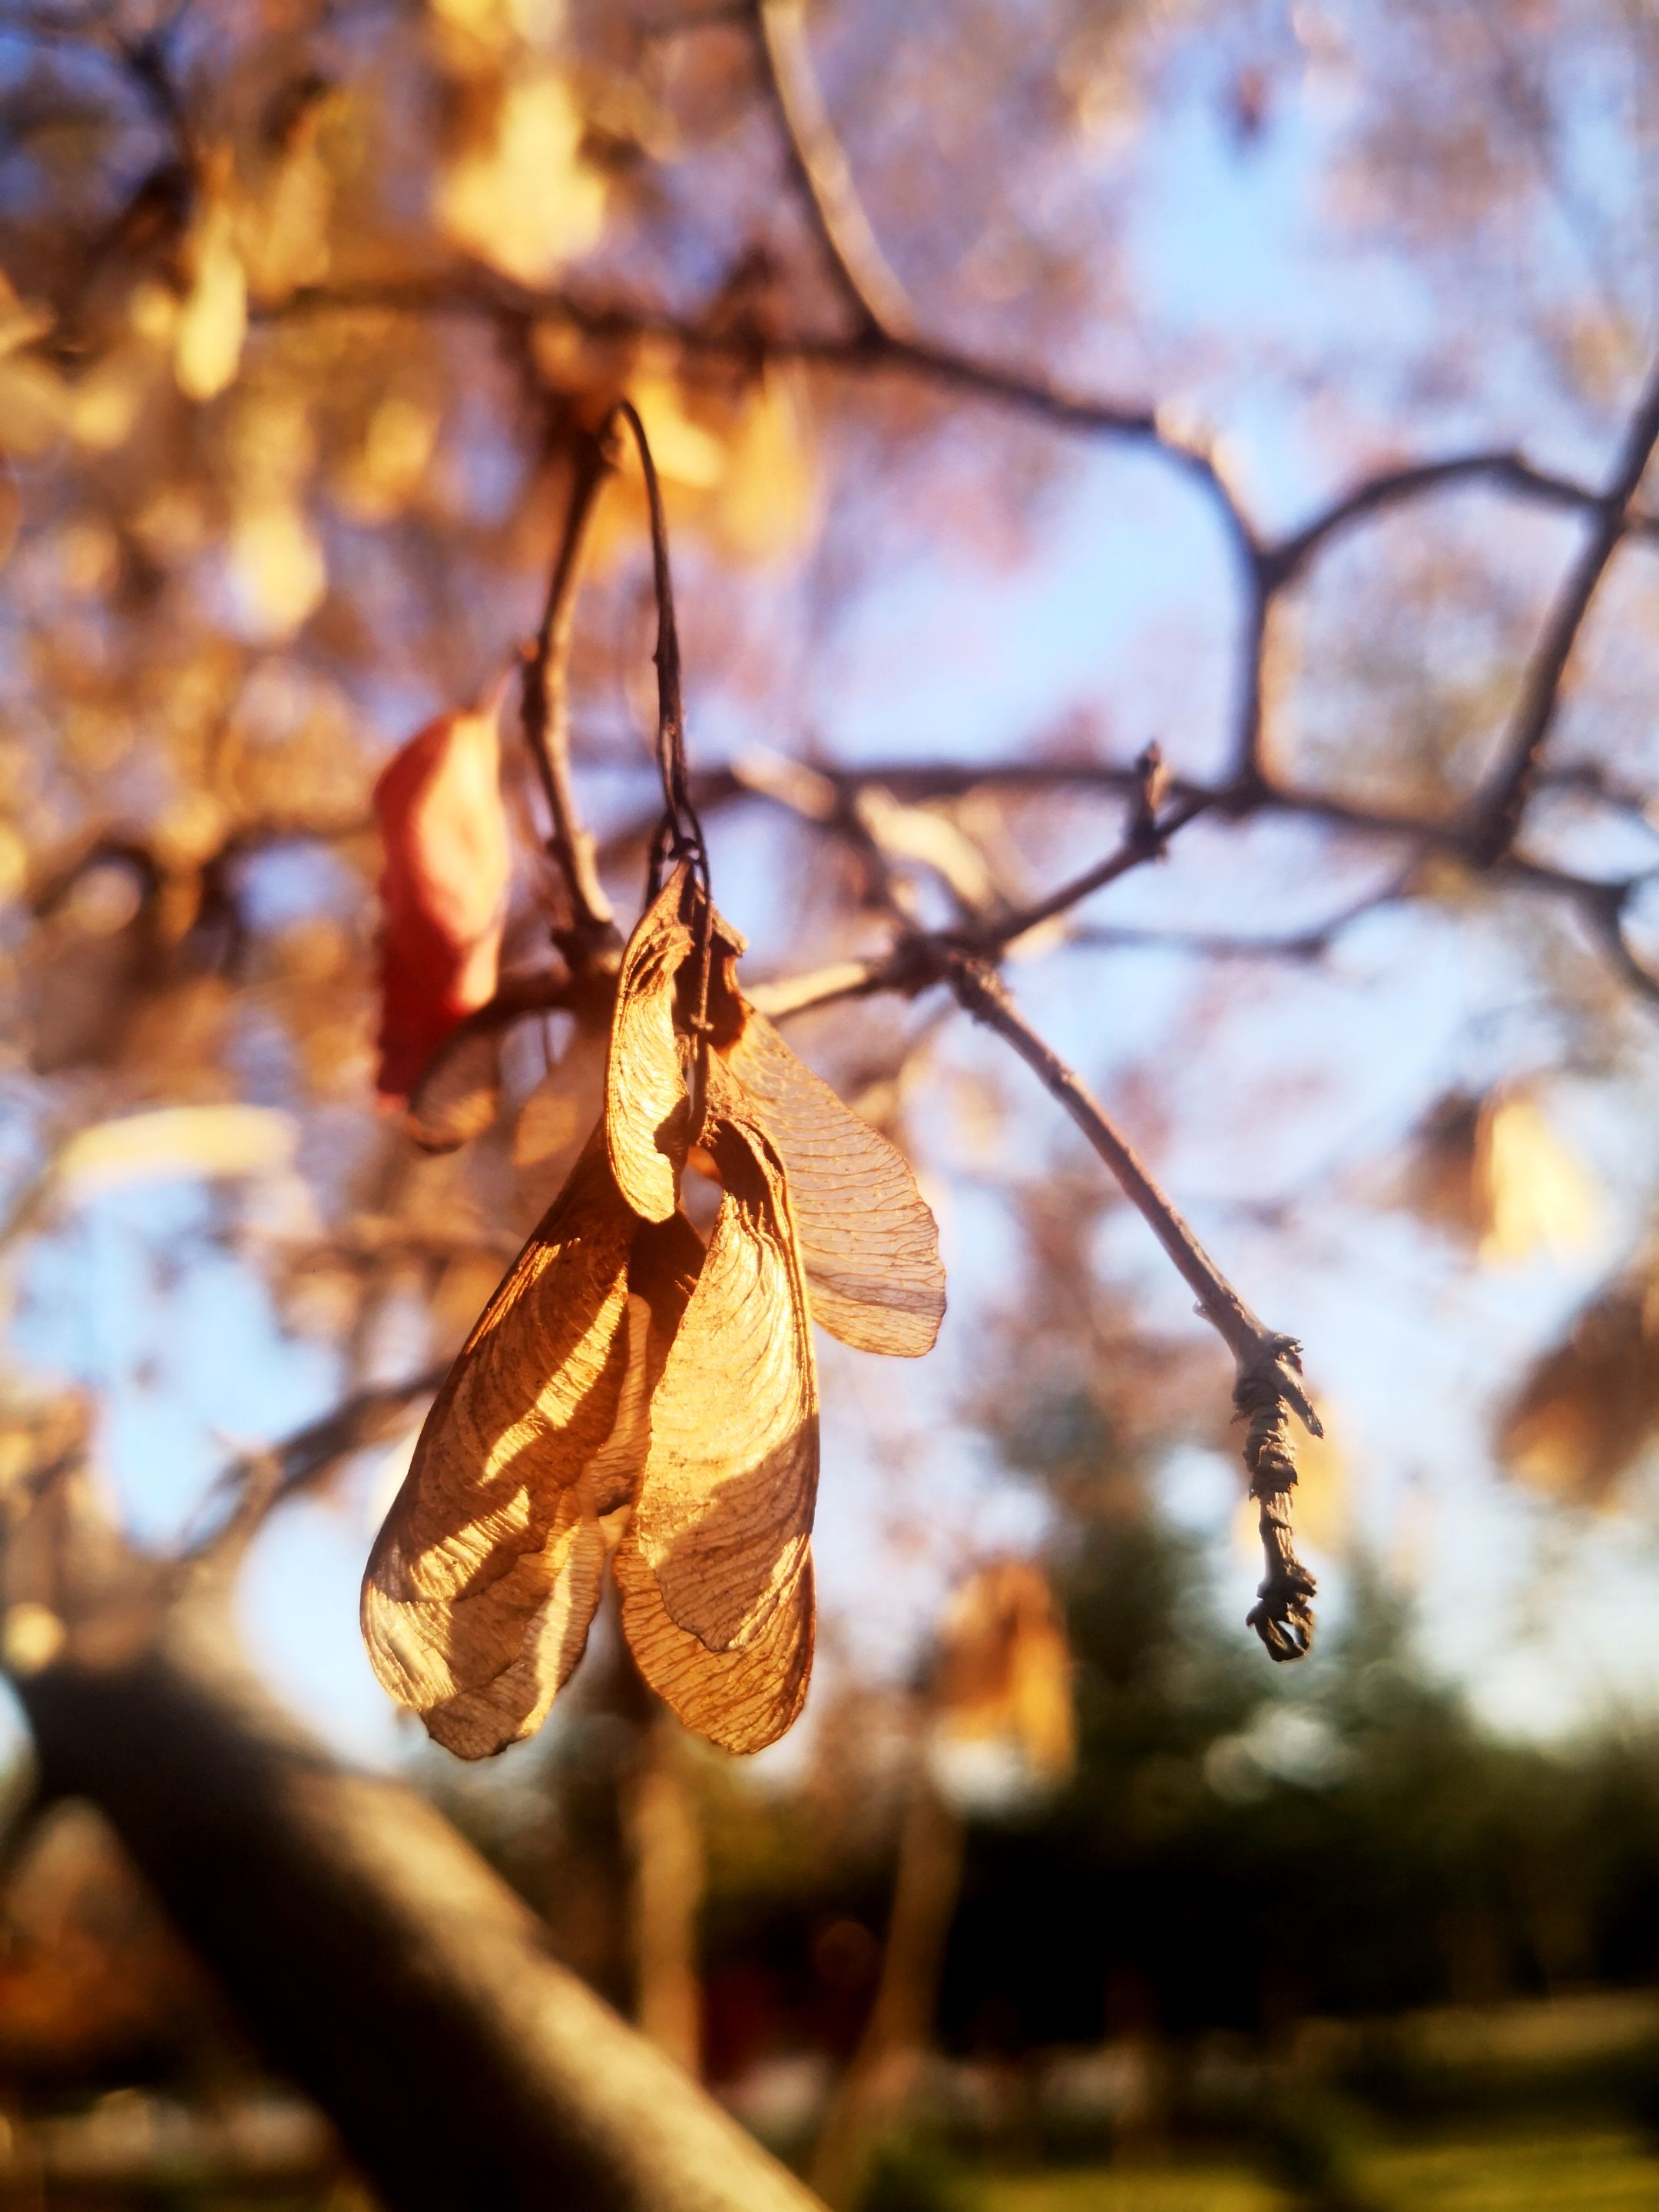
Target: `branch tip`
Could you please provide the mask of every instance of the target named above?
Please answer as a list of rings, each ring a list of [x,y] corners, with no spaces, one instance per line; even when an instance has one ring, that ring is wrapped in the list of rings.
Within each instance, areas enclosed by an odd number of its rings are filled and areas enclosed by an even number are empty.
[[[1291,1526],[1291,1494],[1298,1480],[1290,1414],[1293,1412],[1312,1435],[1322,1436],[1324,1431],[1300,1381],[1301,1346],[1292,1338],[1264,1330],[1253,1351],[1240,1359],[1234,1395],[1236,1416],[1249,1422],[1243,1455],[1250,1476],[1249,1493],[1259,1505],[1258,1524],[1267,1569],[1247,1620],[1273,1661],[1281,1663],[1306,1656],[1313,1638],[1316,1578],[1295,1555]]]

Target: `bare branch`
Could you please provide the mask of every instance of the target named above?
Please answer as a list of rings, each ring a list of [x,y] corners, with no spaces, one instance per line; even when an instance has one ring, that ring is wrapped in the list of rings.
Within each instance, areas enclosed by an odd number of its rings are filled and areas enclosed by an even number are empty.
[[[1613,475],[1604,495],[1595,503],[1593,526],[1560,592],[1529,668],[1500,763],[1475,805],[1470,840],[1478,857],[1489,864],[1507,851],[1518,830],[1539,757],[1554,719],[1567,666],[1597,587],[1629,526],[1628,511],[1659,437],[1659,362],[1656,365],[1629,425]]]
[[[775,1020],[830,1005],[904,988],[896,980],[895,956],[888,955],[878,959],[836,963],[799,975],[750,985],[746,994],[757,1011]],[[918,987],[933,979],[930,974],[918,977]]]
[[[1291,1540],[1289,1493],[1297,1480],[1289,1414],[1292,1412],[1316,1437],[1323,1431],[1301,1381],[1300,1348],[1296,1340],[1266,1327],[1228,1283],[1133,1148],[1074,1073],[1018,1015],[999,978],[985,963],[959,954],[949,959],[945,979],[963,1009],[1008,1043],[1060,1103],[1111,1170],[1197,1298],[1199,1310],[1225,1342],[1236,1362],[1235,1405],[1249,1423],[1244,1453],[1252,1495],[1257,1501],[1267,1570],[1249,1620],[1275,1661],[1303,1656],[1311,1638],[1314,1578],[1297,1559]]]
[[[1077,1123],[1144,1217],[1236,1359],[1236,1410],[1249,1422],[1245,1449],[1267,1568],[1249,1620],[1275,1661],[1301,1656],[1311,1639],[1314,1579],[1294,1555],[1288,1494],[1297,1479],[1288,1413],[1293,1410],[1316,1436],[1322,1427],[1300,1382],[1300,1351],[1296,1340],[1265,1327],[1226,1281],[1132,1146],[1074,1074],[1018,1014],[985,952],[994,952],[1137,866],[1163,854],[1169,838],[1215,802],[1212,798],[1180,803],[1167,817],[1156,813],[1162,763],[1151,748],[1136,764],[1136,793],[1127,834],[1116,853],[1037,906],[945,936],[905,929],[887,963],[862,969],[856,963],[772,994],[769,1011],[782,1013],[884,989],[916,990],[942,981],[967,1012],[1008,1042]],[[848,835],[845,809],[826,806],[830,789],[817,778],[801,793],[780,786],[770,793],[830,834]],[[863,826],[854,809],[852,835]]]
[[[558,934],[561,947],[577,975],[614,961],[622,945],[612,910],[599,877],[593,841],[579,819],[570,777],[568,665],[577,590],[591,517],[610,466],[603,440],[585,432],[576,434],[569,501],[541,624],[524,669],[521,708],[525,736],[538,772],[550,817],[550,852],[559,869],[571,908],[571,925]]]
[[[835,271],[866,332],[893,342],[913,335],[915,320],[906,295],[887,261],[864,211],[848,162],[815,80],[807,40],[802,0],[756,0],[755,15],[768,93],[781,123],[788,159]]]
[[[131,1653],[105,1632],[95,1663],[67,1656],[16,1681],[39,1755],[45,1795],[88,1798],[104,1811],[192,1951],[202,1959],[270,2062],[326,2108],[379,2202],[410,2212],[489,2207],[489,2212],[822,2212],[817,2202],[697,2086],[550,1956],[546,1929],[427,1801],[398,1783],[347,1770],[259,1689],[222,1609],[193,1607],[175,1611],[161,1644]]]
[[[1557,507],[1595,511],[1606,495],[1562,475],[1538,468],[1511,450],[1487,450],[1379,470],[1348,489],[1299,531],[1273,544],[1255,541],[1210,455],[1176,432],[1157,405],[1109,401],[1067,390],[1041,374],[978,359],[915,336],[895,336],[866,325],[849,337],[703,324],[629,301],[596,302],[568,292],[538,293],[473,265],[431,276],[301,289],[284,300],[255,306],[254,319],[271,323],[321,313],[369,311],[484,319],[516,331],[537,319],[562,322],[592,338],[659,337],[687,354],[740,365],[792,362],[851,374],[901,374],[1018,410],[1061,428],[1152,446],[1213,496],[1233,532],[1252,550],[1269,594],[1300,574],[1327,540],[1374,513],[1462,481],[1484,479],[1516,497]],[[1637,512],[1627,518],[1628,533],[1659,540],[1659,514]]]
[[[1105,950],[1170,950],[1208,958],[1253,960],[1314,961],[1330,950],[1340,935],[1354,922],[1408,896],[1404,876],[1354,902],[1316,925],[1277,936],[1198,931],[1154,930],[1096,926],[1073,931],[1067,942],[1074,947]]]
[[[707,771],[693,781],[698,804],[707,812],[747,795],[780,803],[829,831],[842,832],[859,789],[873,784],[912,804],[996,788],[1042,792],[1079,790],[1134,798],[1141,782],[1139,764],[1025,758],[969,764],[948,761],[872,763],[853,769],[816,762],[810,771],[814,798],[809,806],[781,775],[755,775],[749,769]],[[771,981],[753,994],[763,1010],[781,1016],[891,990],[910,994],[939,981],[939,945],[988,956],[1004,949],[1149,858],[1130,834],[1106,859],[1033,905],[933,940],[905,917],[891,951]],[[1263,781],[1247,790],[1174,777],[1159,834],[1165,842],[1192,820],[1212,812],[1238,819],[1276,812],[1324,823],[1346,832],[1401,847],[1414,863],[1427,850],[1474,862],[1467,816],[1420,814],[1354,805],[1336,796]],[[1584,914],[1621,972],[1646,997],[1659,1000],[1659,982],[1636,959],[1623,935],[1623,916],[1632,897],[1655,879],[1653,869],[1609,880],[1585,876],[1508,853],[1488,869],[1498,879],[1574,904]],[[618,834],[605,848],[615,855],[635,848],[647,831],[637,824]],[[1646,805],[1638,793],[1620,793],[1619,802],[1640,814]],[[1128,943],[1122,933],[1095,933],[1092,942]],[[1409,866],[1389,896],[1405,896]],[[1582,771],[1563,771],[1562,781],[1581,782]],[[1213,949],[1245,951],[1249,941]]]
[[[1274,588],[1293,580],[1328,540],[1369,516],[1431,491],[1467,481],[1488,480],[1497,488],[1543,504],[1571,508],[1594,507],[1600,496],[1588,487],[1531,465],[1518,452],[1484,451],[1377,471],[1352,486],[1293,535],[1264,549],[1263,562]],[[1659,514],[1633,514],[1627,523],[1630,534],[1659,539]]]
[[[631,303],[594,303],[567,293],[538,293],[478,268],[469,267],[429,277],[382,280],[360,284],[301,288],[283,301],[254,308],[256,321],[284,321],[321,313],[379,312],[485,319],[517,335],[534,321],[562,322],[587,337],[600,339],[659,338],[690,356],[753,368],[767,362],[826,368],[846,374],[902,374],[1025,412],[1060,428],[1115,437],[1158,449],[1215,500],[1235,537],[1254,546],[1254,538],[1207,452],[1178,434],[1153,406],[1109,401],[1068,391],[1033,372],[984,362],[931,340],[888,335],[865,326],[849,337],[702,324]]]
[[[179,1565],[222,1572],[240,1559],[259,1528],[278,1507],[307,1488],[350,1453],[396,1435],[411,1404],[436,1392],[447,1371],[447,1360],[397,1383],[366,1389],[279,1443],[247,1454],[222,1471],[200,1509],[204,1517],[228,1501],[226,1514],[204,1534],[180,1548]]]
[[[1008,946],[1151,859],[1161,858],[1170,841],[1181,830],[1218,804],[1216,793],[1200,793],[1182,797],[1148,827],[1137,814],[1118,848],[1103,861],[1059,887],[1054,893],[974,933],[978,944],[986,949]]]

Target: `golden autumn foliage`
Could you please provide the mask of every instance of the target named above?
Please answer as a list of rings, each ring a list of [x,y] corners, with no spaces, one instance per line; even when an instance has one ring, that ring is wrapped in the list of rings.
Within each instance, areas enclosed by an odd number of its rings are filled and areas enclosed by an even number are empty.
[[[1052,1784],[1069,1774],[1076,1755],[1071,1653],[1060,1612],[1043,1570],[1031,1560],[1003,1560],[979,1570],[956,1592],[941,1625],[939,1668],[934,1696],[937,1734],[944,1746],[993,1741],[1012,1747],[1032,1780]]]
[[[737,987],[741,945],[683,861],[652,902],[623,954],[611,1032],[603,1114],[566,1183],[471,1334],[427,1421],[407,1479],[376,1542],[363,1583],[362,1626],[377,1674],[440,1741],[465,1757],[486,1756],[534,1731],[582,1653],[609,1559],[620,1591],[622,1628],[642,1675],[687,1726],[729,1751],[754,1751],[787,1730],[801,1709],[811,1668],[815,1612],[810,1541],[818,1477],[817,1389],[811,1322],[863,1348],[915,1357],[931,1347],[945,1305],[933,1223],[902,1158],[802,1065]],[[682,1206],[690,1172],[713,1177],[722,1194],[706,1244]]]
[[[1502,1421],[1498,1444],[1502,1461],[1528,1485],[1575,1504],[1602,1505],[1613,1502],[1621,1483],[1659,1433],[1659,1284],[1638,1273],[1616,1282],[1599,1293],[1579,1313],[1560,1341],[1546,1352],[1523,1379]]]
[[[1537,1099],[1524,1089],[1500,1088],[1479,1099],[1455,1094],[1443,1100],[1424,1125],[1406,1179],[1406,1196],[1421,1216],[1474,1246],[1482,1262],[1489,1265],[1522,1260],[1540,1250],[1562,1257],[1593,1243],[1602,1218],[1600,1195],[1591,1176],[1559,1134]]]

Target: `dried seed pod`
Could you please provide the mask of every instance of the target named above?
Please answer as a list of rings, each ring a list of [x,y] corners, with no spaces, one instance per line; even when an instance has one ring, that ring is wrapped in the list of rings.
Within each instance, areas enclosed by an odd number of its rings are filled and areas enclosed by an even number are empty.
[[[372,1554],[362,1600],[364,1630],[380,1679],[452,1750],[483,1757],[535,1729],[581,1652],[612,1538],[624,1633],[644,1676],[689,1727],[734,1752],[760,1748],[793,1723],[810,1679],[816,1611],[810,1545],[818,1474],[817,1389],[811,1319],[866,1348],[918,1353],[932,1345],[944,1304],[933,1224],[900,1156],[803,1066],[740,995],[735,971],[743,941],[715,915],[688,866],[679,865],[642,918],[623,956],[607,1055],[605,1111],[568,1182],[463,1348],[427,1422],[409,1475]],[[702,1064],[699,1158],[722,1192],[707,1248],[678,1204],[690,1140],[688,1069]]]
[[[939,1259],[937,1227],[902,1154],[798,1059],[765,1017],[749,1008],[741,1032],[723,1057],[753,1104],[785,1167],[814,1320],[855,1348],[896,1356],[920,1357],[933,1347],[945,1310],[945,1276]]]
[[[708,1141],[725,1193],[697,1279],[678,1325],[652,1397],[651,1438],[629,1537],[657,1580],[669,1618],[715,1652],[751,1644],[788,1598],[805,1565],[819,1470],[817,1383],[807,1310],[781,1163],[726,1078],[716,1085]]]
[[[692,933],[684,915],[690,889],[689,872],[683,866],[672,874],[630,937],[620,971],[607,1067],[605,1127],[609,1156],[618,1188],[633,1211],[646,1221],[666,1220],[676,1209],[687,1143],[689,1101],[674,1020],[676,976],[692,950]]]
[[[602,1501],[583,1477],[603,1456],[623,1413],[629,1361],[627,1271],[635,1218],[620,1200],[597,1132],[559,1196],[479,1319],[428,1417],[408,1475],[373,1548],[363,1585],[362,1628],[376,1674],[392,1695],[420,1712],[430,1733],[465,1757],[484,1756],[535,1729],[581,1653],[598,1596],[605,1545],[597,1521]],[[607,1480],[602,1500],[607,1510],[616,1486]]]

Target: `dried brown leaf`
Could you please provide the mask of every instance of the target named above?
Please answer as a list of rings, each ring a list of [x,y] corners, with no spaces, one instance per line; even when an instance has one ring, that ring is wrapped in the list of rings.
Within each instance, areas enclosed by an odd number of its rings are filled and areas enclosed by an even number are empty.
[[[717,1653],[744,1648],[763,1635],[776,1612],[789,1607],[805,1569],[817,1488],[818,1449],[816,1376],[807,1310],[781,1161],[718,1060],[711,1064],[711,1121],[707,1140],[725,1191],[703,1261],[653,1392],[650,1444],[629,1536],[656,1580],[669,1619]]]
[[[597,1597],[604,1549],[592,1468],[600,1468],[606,1498],[618,1486],[606,1455],[624,1411],[638,1427],[638,1406],[624,1407],[631,1352],[626,1268],[635,1222],[616,1190],[598,1130],[570,1179],[481,1316],[428,1417],[408,1475],[372,1551],[362,1591],[362,1626],[373,1666],[389,1692],[421,1712],[431,1734],[465,1757],[482,1757],[534,1730],[580,1655]]]
[[[927,1352],[935,1340],[946,1303],[936,1224],[904,1159],[883,1135],[856,1115],[798,1058],[766,1018],[750,1010],[739,1038],[726,1051],[726,1062],[753,1103],[784,1165],[813,1317],[843,1342],[865,1350],[912,1358]]]
[[[940,1736],[946,1741],[1003,1740],[1017,1751],[1033,1778],[1056,1779],[1070,1770],[1075,1753],[1071,1653],[1061,1615],[1042,1569],[1030,1561],[1007,1560],[981,1568],[958,1589],[941,1624],[939,1674],[934,1699]]]
[[[741,1754],[759,1751],[787,1732],[802,1710],[810,1679],[814,1644],[815,1596],[810,1556],[758,1638],[744,1648],[716,1652],[669,1618],[658,1582],[630,1529],[614,1558],[624,1633],[643,1678],[686,1727],[728,1752]]]
[[[1575,1504],[1605,1505],[1659,1432],[1659,1286],[1638,1278],[1613,1283],[1584,1307],[1562,1340],[1534,1364],[1504,1418],[1498,1437],[1499,1455],[1521,1480]]]
[[[632,1211],[647,1221],[665,1221],[675,1212],[686,1146],[688,1098],[673,1020],[676,976],[691,949],[692,935],[683,913],[690,895],[690,871],[683,865],[676,868],[636,927],[624,953],[619,976],[607,1067],[605,1119],[610,1161],[617,1186]]]
[[[784,1734],[798,1717],[806,1692],[812,1656],[815,1606],[810,1557],[759,1637],[743,1648],[719,1653],[669,1616],[652,1566],[641,1554],[636,1534],[631,1528],[623,1536],[615,1559],[625,1634],[643,1676],[685,1726],[732,1753],[756,1752]],[[642,1227],[635,1238],[629,1277],[631,1310],[643,1307],[650,1316],[647,1361],[651,1386],[656,1389],[700,1274],[704,1255],[701,1240],[682,1213],[665,1224]]]

